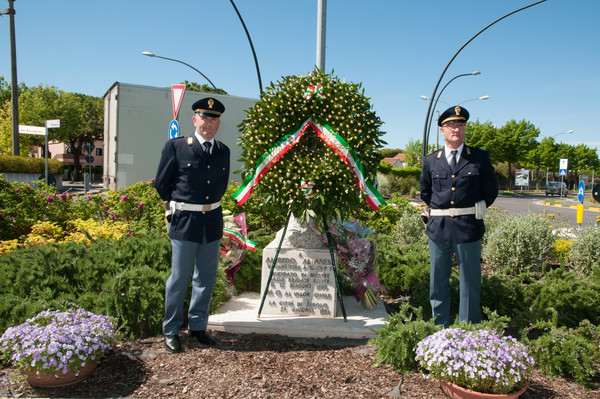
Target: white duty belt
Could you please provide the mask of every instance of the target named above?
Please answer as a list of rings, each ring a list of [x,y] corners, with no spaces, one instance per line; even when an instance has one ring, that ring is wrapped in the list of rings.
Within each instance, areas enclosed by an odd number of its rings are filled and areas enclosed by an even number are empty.
[[[209,204],[194,204],[174,201],[170,201],[169,206],[172,211],[201,211],[203,212],[215,210],[221,206],[221,201],[215,203]]]
[[[430,216],[452,216],[450,217],[465,215],[470,215],[475,214],[475,206],[472,207],[462,208],[435,209],[430,209]]]
[[[486,210],[486,204],[484,200],[480,200],[474,205],[476,206],[461,208],[435,209],[427,209],[425,212],[427,216],[448,216],[452,217],[464,215],[475,215],[476,219],[482,220],[485,216]]]

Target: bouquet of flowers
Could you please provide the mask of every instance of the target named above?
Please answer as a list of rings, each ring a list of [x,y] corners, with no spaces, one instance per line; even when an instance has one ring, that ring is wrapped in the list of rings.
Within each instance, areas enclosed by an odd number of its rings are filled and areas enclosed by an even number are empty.
[[[241,266],[241,262],[247,250],[255,251],[256,243],[247,238],[247,226],[245,212],[234,217],[230,211],[224,211],[224,220],[223,237],[221,241],[220,253],[220,257],[219,261],[221,266],[225,267],[225,272],[231,288],[234,292],[234,276]]]
[[[328,223],[328,232],[333,242],[333,246],[338,256],[341,267],[338,268],[340,275],[353,285],[355,297],[366,308],[371,309],[377,304],[377,295],[388,291],[380,283],[376,271],[376,261],[375,232],[353,219],[349,221],[336,221]],[[323,240],[327,243],[327,237],[323,235]]]
[[[47,374],[53,372],[55,376],[80,369],[90,362],[96,361],[102,357],[111,349],[114,336],[114,328],[108,316],[94,314],[83,309],[62,312],[54,311],[44,311],[20,325],[11,327],[6,330],[0,339],[0,343],[2,350],[10,354],[14,366],[23,371],[34,371]]]
[[[417,344],[416,353],[416,359],[419,365],[431,375],[464,388],[482,393],[499,394],[508,394],[523,388],[527,384],[527,379],[533,368],[534,362],[533,358],[528,355],[527,348],[512,337],[503,337],[491,330],[487,329],[472,331],[466,331],[460,328],[451,328],[442,330],[425,338]]]

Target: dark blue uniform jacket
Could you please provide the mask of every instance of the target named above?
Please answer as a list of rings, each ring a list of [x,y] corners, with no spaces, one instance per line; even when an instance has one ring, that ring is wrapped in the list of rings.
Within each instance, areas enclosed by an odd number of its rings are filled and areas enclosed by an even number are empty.
[[[228,183],[230,166],[230,149],[221,142],[215,140],[211,155],[206,154],[202,146],[194,135],[189,137],[173,139],[166,142],[163,148],[155,180],[154,186],[162,199],[166,202],[171,200],[194,204],[211,204],[220,201],[226,191]],[[210,242],[220,239],[223,234],[223,222],[222,207],[206,212],[190,211],[178,211],[173,214],[169,236],[174,239],[198,242],[203,242],[204,236]]]
[[[498,187],[494,169],[490,160],[489,153],[485,150],[465,145],[459,159],[456,172],[453,173],[442,149],[429,154],[424,158],[420,180],[421,190],[420,197],[432,209],[441,209],[471,207],[483,199],[488,207],[493,203],[498,194]],[[451,230],[455,233],[456,243],[464,243],[473,242],[481,239],[485,230],[483,220],[477,220],[474,215],[452,216],[437,216],[429,218],[426,230],[428,236],[435,241],[448,242]]]

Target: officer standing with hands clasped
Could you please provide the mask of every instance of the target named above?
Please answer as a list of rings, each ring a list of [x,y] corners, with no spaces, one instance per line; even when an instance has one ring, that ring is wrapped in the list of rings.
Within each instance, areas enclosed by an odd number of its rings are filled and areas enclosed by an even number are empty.
[[[466,123],[470,117],[468,112],[464,107],[456,106],[448,109],[439,116],[438,124],[445,139],[445,147],[424,157],[420,179],[421,189],[420,197],[427,205],[423,217],[427,225],[426,232],[429,238],[430,258],[430,301],[436,325],[447,327],[450,325],[450,278],[452,266],[452,255],[455,254],[459,267],[460,290],[459,321],[477,323],[481,321],[480,297],[481,277],[481,239],[485,231],[483,219],[486,208],[492,204],[498,195],[498,187],[494,169],[491,163],[489,153],[482,149],[466,146],[464,142]]]
[[[165,204],[168,234],[171,239],[172,253],[172,272],[166,283],[165,296],[165,314],[163,324],[164,345],[166,350],[172,353],[183,352],[178,335],[184,323],[184,304],[189,283],[192,279],[192,291],[188,314],[188,331],[202,345],[215,345],[216,341],[206,333],[210,301],[217,274],[221,238],[223,234],[223,215],[220,202],[227,189],[230,165],[230,150],[225,144],[214,139],[221,122],[220,117],[226,109],[217,98],[203,98],[192,105],[195,130],[191,136],[172,139],[166,142],[162,151],[154,186]]]

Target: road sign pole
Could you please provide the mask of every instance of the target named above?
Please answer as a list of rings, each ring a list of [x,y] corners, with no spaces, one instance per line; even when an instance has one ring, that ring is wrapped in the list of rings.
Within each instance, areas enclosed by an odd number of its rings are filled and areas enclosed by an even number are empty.
[[[48,185],[48,129],[49,128],[45,127],[45,184]]]

